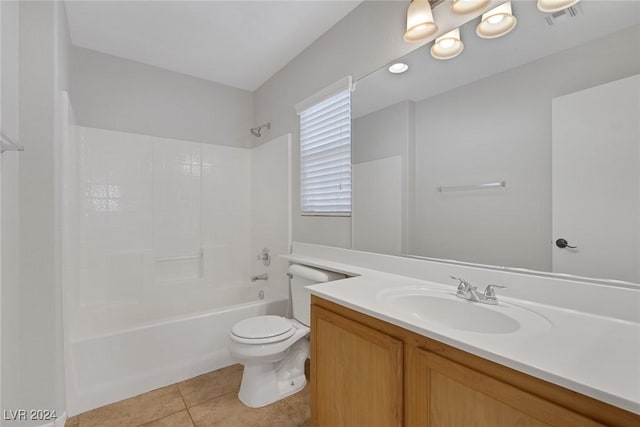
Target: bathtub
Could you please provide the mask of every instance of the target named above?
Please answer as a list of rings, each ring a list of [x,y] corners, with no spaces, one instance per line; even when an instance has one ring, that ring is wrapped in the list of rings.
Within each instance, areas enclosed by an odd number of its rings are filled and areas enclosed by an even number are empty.
[[[77,329],[71,332],[65,351],[67,399],[67,413],[73,415],[233,364],[227,349],[228,332],[235,322],[253,316],[269,314],[286,315],[288,308],[288,298],[256,285],[240,285],[231,287],[215,289],[194,299],[193,294],[184,300],[191,300],[190,306],[183,305],[179,299],[171,301],[170,308],[147,301],[143,304],[115,304],[111,306],[81,310],[75,314]]]

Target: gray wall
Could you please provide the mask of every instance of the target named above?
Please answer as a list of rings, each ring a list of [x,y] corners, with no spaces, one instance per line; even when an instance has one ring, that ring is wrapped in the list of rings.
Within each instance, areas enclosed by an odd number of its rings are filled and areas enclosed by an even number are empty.
[[[594,42],[571,49],[420,102],[416,104],[416,203],[413,254],[550,271],[551,267],[551,103],[552,98],[629,76],[640,72],[640,27],[635,27]],[[506,189],[465,193],[439,193],[434,190],[438,185],[459,185],[502,180],[509,182]]]
[[[410,101],[404,101],[352,120],[352,163],[359,163],[382,159],[394,156],[400,156],[407,157],[410,132],[410,120],[414,113],[414,103]]]
[[[253,125],[253,96],[251,92],[235,88],[82,48],[74,47],[72,53],[72,102],[79,125],[163,137],[239,147],[252,147],[252,138],[248,131]]]
[[[62,334],[62,316],[59,259],[59,234],[60,206],[56,196],[56,179],[60,156],[60,142],[56,124],[58,91],[68,87],[68,52],[70,47],[63,2],[19,2],[17,21],[15,14],[15,4],[7,5],[12,8],[11,21],[12,32],[10,56],[18,68],[12,68],[7,75],[3,75],[3,89],[6,83],[11,86],[9,111],[13,111],[14,116],[6,125],[16,131],[13,135],[25,148],[24,153],[4,153],[3,162],[10,160],[14,163],[9,171],[15,174],[9,181],[3,171],[3,189],[16,205],[8,210],[3,206],[3,246],[8,227],[11,231],[8,239],[13,242],[10,255],[2,260],[18,263],[7,284],[3,270],[3,306],[5,302],[5,291],[11,292],[11,310],[3,310],[2,324],[12,329],[10,336],[3,335],[3,390],[2,401],[4,409],[54,409],[61,414],[65,409]],[[19,425],[40,424],[41,420],[28,423],[18,421]],[[5,384],[5,373],[9,382]]]
[[[348,74],[359,78],[416,48],[420,45],[403,42],[401,30],[406,23],[406,2],[365,1],[271,78],[254,93],[254,110],[256,123],[271,122],[272,128],[263,139],[267,141],[276,136],[291,132],[293,152],[293,240],[344,247],[351,247],[351,219],[342,217],[312,217],[300,215],[299,136],[298,118],[294,110],[295,104]]]
[[[20,331],[18,326],[20,321],[20,305],[19,263],[18,250],[19,246],[18,171],[20,153],[6,152],[1,157],[1,218],[0,239],[2,247],[1,263],[0,308],[1,315],[0,374],[0,409],[11,408],[20,408]],[[1,113],[0,122],[3,133],[18,141],[18,2],[2,1],[0,5],[1,11],[1,51],[2,57],[0,74],[1,78]]]
[[[412,101],[404,101],[352,120],[352,163],[356,164],[378,160],[396,156],[401,156],[402,178],[402,190],[401,200],[402,220],[401,253],[408,253],[412,245],[412,235],[410,227],[413,216],[413,194],[415,190],[413,163],[415,151],[414,129],[415,105]],[[375,223],[378,212],[359,212],[354,211],[352,221],[365,221]],[[366,247],[358,247],[355,242],[360,241],[353,226],[353,249],[364,250],[371,250]],[[370,193],[362,195],[354,194],[353,197],[370,197]],[[357,230],[374,229],[376,227],[358,227]],[[375,192],[375,188],[371,188],[371,192]]]
[[[20,225],[19,229],[20,285],[21,290],[20,305],[21,403],[25,409],[55,407],[55,387],[54,354],[49,354],[56,346],[54,328],[55,308],[53,303],[55,270],[54,255],[54,177],[54,98],[54,54],[55,48],[54,3],[21,2],[19,10],[19,122],[19,137],[26,150],[20,156],[19,179],[19,199]],[[36,379],[40,383],[34,388]]]

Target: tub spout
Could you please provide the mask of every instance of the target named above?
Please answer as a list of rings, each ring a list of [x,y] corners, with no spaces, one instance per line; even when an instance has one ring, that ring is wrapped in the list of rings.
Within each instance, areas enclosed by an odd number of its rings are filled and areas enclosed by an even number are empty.
[[[250,282],[255,282],[259,280],[268,280],[268,275],[267,273],[263,273],[265,274],[251,276],[250,280],[252,281]]]

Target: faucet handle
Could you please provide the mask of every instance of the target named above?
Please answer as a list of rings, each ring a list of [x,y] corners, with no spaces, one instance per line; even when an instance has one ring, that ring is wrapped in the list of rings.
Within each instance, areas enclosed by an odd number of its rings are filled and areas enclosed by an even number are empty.
[[[454,280],[458,280],[459,282],[458,289],[459,293],[461,291],[466,291],[472,288],[471,284],[464,279],[462,278],[455,277],[451,275],[449,277]]]
[[[495,292],[495,288],[498,288],[503,289],[507,287],[505,286],[491,284],[486,287],[484,294],[485,299],[490,300],[497,301],[497,298]]]
[[[465,282],[465,280],[461,278],[456,277],[452,275],[449,276],[449,277],[454,280],[458,280],[460,283],[461,284]]]

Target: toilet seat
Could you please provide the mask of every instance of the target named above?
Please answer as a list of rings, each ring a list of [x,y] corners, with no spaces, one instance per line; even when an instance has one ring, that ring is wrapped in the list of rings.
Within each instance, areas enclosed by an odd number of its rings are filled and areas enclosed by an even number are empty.
[[[280,316],[268,315],[263,316],[258,316],[243,320],[235,324],[232,328],[230,336],[233,341],[246,344],[265,344],[283,341],[294,335],[296,329],[289,319],[284,318]]]

